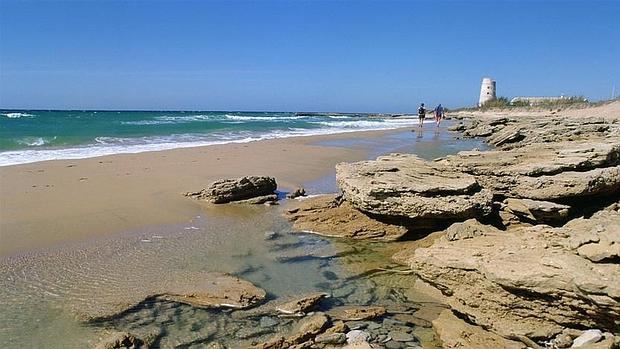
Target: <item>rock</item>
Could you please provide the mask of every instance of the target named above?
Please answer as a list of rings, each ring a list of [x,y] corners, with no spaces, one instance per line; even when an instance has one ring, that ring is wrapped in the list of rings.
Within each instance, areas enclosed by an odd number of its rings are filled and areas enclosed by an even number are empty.
[[[248,349],[252,348],[253,349],[280,349],[284,348],[285,340],[286,340],[284,336],[280,335],[275,335],[269,339],[264,342],[258,343],[248,348]]]
[[[270,199],[274,199],[273,195],[277,187],[276,181],[273,177],[255,176],[249,176],[240,178],[219,180],[213,183],[208,187],[198,192],[185,193],[186,196],[201,200],[206,200],[212,203],[219,204],[261,197],[263,198],[252,201],[246,201],[249,203],[263,203]]]
[[[446,238],[437,239],[430,248],[417,248],[408,260],[410,266],[422,280],[434,286],[442,292],[445,302],[458,312],[465,315],[474,323],[505,336],[516,334],[534,338],[549,338],[563,330],[561,324],[570,324],[582,327],[620,328],[620,266],[616,263],[596,263],[579,255],[579,248],[597,236],[599,241],[615,239],[620,221],[620,212],[604,210],[589,218],[573,220],[560,229],[542,225],[518,228],[504,232],[486,232],[481,236],[450,241]]]
[[[145,348],[147,347],[143,341],[131,334],[126,332],[116,332],[104,339],[96,345],[95,345],[94,349],[121,349],[125,348],[132,349]]]
[[[547,201],[543,201],[527,199],[519,199],[509,198],[503,201],[508,210],[512,213],[520,217],[524,217],[529,220],[539,223],[562,223],[568,219],[570,206]]]
[[[500,230],[491,226],[482,224],[475,219],[470,219],[466,221],[459,223],[455,223],[446,229],[445,233],[445,237],[448,241],[452,241],[472,238],[485,235],[501,233]]]
[[[603,335],[601,331],[596,329],[592,329],[590,330],[584,331],[581,335],[573,340],[573,343],[571,347],[581,347],[596,343],[597,342],[602,339]]]
[[[442,344],[442,348],[447,349],[466,348],[473,349],[503,348],[508,349],[523,349],[527,347],[521,343],[506,339],[493,333],[486,331],[479,327],[470,325],[459,319],[449,310],[444,310],[437,319],[433,320],[433,326]]]
[[[241,279],[230,275],[219,273],[209,273],[207,278],[203,279],[201,283],[190,285],[192,286],[178,284],[170,286],[169,290],[159,295],[166,299],[199,307],[216,308],[236,308],[241,309],[253,306],[263,301],[266,296],[266,292],[247,281]]]
[[[384,343],[386,349],[400,349],[405,347],[406,346],[402,343],[397,341],[391,340]]]
[[[277,205],[277,200],[278,198],[276,194],[270,194],[268,195],[258,196],[253,198],[235,201],[234,202],[234,203],[239,204],[249,204],[256,205],[260,204],[273,205]]]
[[[532,144],[508,151],[468,151],[449,156],[437,162],[442,165],[473,176],[482,187],[505,197],[530,199],[544,201],[566,200],[571,198],[613,195],[620,190],[620,142],[611,140],[602,140],[598,141],[580,141],[538,144]]]
[[[345,343],[347,339],[345,334],[343,333],[325,333],[317,336],[314,340],[315,343],[332,344],[341,344]]]
[[[331,317],[338,320],[351,321],[355,321],[366,320],[376,318],[384,315],[386,312],[385,308],[380,306],[342,306],[340,307],[333,308],[328,312]]]
[[[423,327],[427,328],[432,327],[432,323],[429,321],[420,317],[414,315],[408,314],[396,314],[395,316],[394,314],[394,319],[400,321],[409,325],[415,325],[413,326]]]
[[[279,323],[275,318],[267,316],[264,316],[260,318],[259,322],[260,326],[264,328],[273,327],[277,325]]]
[[[305,196],[306,194],[305,189],[302,187],[298,187],[287,195],[287,198],[292,199],[294,199],[298,197]]]
[[[228,308],[243,309],[251,307],[263,301],[266,296],[266,292],[249,282],[228,274],[213,272],[198,272],[180,271],[172,275],[163,275],[161,280],[157,283],[140,285],[141,287],[121,293],[113,293],[108,296],[98,297],[92,301],[86,300],[80,304],[81,307],[72,309],[80,320],[87,322],[94,322],[111,319],[130,311],[145,301],[164,300],[182,303],[197,307],[208,308]]]
[[[348,344],[341,348],[342,349],[373,349],[369,343],[365,342],[354,342],[356,343],[352,343]]]
[[[265,232],[264,236],[265,240],[274,240],[278,238],[279,236],[279,234],[273,231],[267,231],[269,232]]]
[[[331,327],[326,330],[325,333],[345,333],[349,331],[349,327],[343,321],[339,320],[334,322]]]
[[[366,342],[368,339],[370,335],[366,332],[361,330],[351,330],[353,331],[349,331],[346,335],[346,339],[347,343],[351,344],[354,343]]]
[[[313,307],[321,300],[329,296],[328,294],[319,292],[308,294],[289,301],[276,307],[276,311],[286,314],[303,314],[308,310]]]
[[[392,338],[393,341],[402,342],[410,342],[415,340],[415,337],[409,333],[400,331],[390,331],[388,335]]]
[[[573,338],[569,335],[564,333],[560,333],[552,342],[552,347],[560,349],[565,348],[567,348],[571,346],[573,342]]]
[[[402,154],[392,154],[388,156],[383,156],[374,161],[366,161],[354,163],[341,163],[336,166],[338,184],[346,200],[359,210],[378,217],[389,217],[408,220],[415,226],[435,225],[437,220],[463,220],[488,214],[491,210],[492,196],[490,191],[482,189],[474,176],[453,170],[449,167],[437,162],[427,162],[414,155]]]
[[[617,218],[618,211],[606,210],[595,214],[595,219],[598,225],[592,225],[590,220],[581,218],[570,221],[564,226],[571,231],[571,235],[567,241],[566,246],[574,251],[579,255],[594,262],[604,262],[620,258],[620,222]]]
[[[300,231],[315,233],[324,236],[339,237],[345,237],[355,239],[395,240],[403,236],[408,230],[401,226],[382,223],[375,220],[355,209],[348,203],[341,200],[335,195],[324,195],[313,198],[310,198],[299,202],[297,207],[288,210],[285,215],[289,219],[294,222],[293,228]]]
[[[296,326],[291,337],[285,342],[292,344],[296,344],[301,343],[309,339],[314,337],[323,331],[329,323],[329,318],[325,314],[321,313],[316,313],[316,314],[309,316],[303,318]]]

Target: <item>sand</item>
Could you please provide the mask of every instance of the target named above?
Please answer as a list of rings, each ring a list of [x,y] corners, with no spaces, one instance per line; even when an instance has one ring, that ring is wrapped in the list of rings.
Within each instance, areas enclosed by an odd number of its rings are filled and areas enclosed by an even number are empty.
[[[7,256],[31,251],[68,242],[125,232],[153,226],[186,222],[200,212],[200,204],[182,196],[182,192],[199,190],[217,179],[250,175],[268,175],[276,177],[280,190],[290,190],[303,183],[318,179],[331,173],[337,162],[362,160],[368,156],[362,146],[344,147],[317,145],[321,141],[344,141],[359,138],[379,138],[392,130],[363,132],[259,141],[250,143],[219,145],[132,154],[123,154],[76,160],[59,160],[0,167],[0,256]]]

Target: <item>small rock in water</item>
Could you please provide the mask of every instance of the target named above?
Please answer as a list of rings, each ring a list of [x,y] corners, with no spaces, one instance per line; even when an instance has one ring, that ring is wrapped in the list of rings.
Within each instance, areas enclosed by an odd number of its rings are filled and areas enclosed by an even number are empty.
[[[579,337],[575,338],[571,347],[580,347],[595,343],[599,341],[602,337],[602,333],[600,330],[596,329],[590,329],[592,330],[587,330],[582,333]]]
[[[391,349],[400,349],[405,347],[406,346],[402,343],[394,340],[390,340],[384,344],[386,348]]]
[[[366,332],[361,330],[352,330],[346,334],[347,343],[351,344],[353,343],[366,342],[370,335]]]
[[[323,271],[322,274],[326,279],[333,281],[338,279],[338,277],[334,272],[330,271]]]
[[[414,336],[408,333],[399,331],[391,331],[390,333],[389,331],[389,335],[394,341],[401,342],[409,342],[414,340],[415,338]]]
[[[302,196],[305,196],[306,194],[305,190],[303,187],[299,187],[287,195],[287,198],[292,199]]]
[[[347,339],[345,334],[343,333],[325,333],[319,335],[314,339],[315,343],[332,344],[340,344],[345,343]]]
[[[279,236],[279,234],[273,231],[266,231],[264,235],[265,240],[274,240],[278,238]]]
[[[266,316],[264,316],[259,319],[260,326],[265,328],[268,327],[272,327],[277,325],[278,323],[278,322],[275,318]]]
[[[143,341],[129,333],[125,332],[118,332],[114,333],[107,338],[98,343],[94,348],[97,349],[111,349],[134,348],[141,348],[146,347]]]

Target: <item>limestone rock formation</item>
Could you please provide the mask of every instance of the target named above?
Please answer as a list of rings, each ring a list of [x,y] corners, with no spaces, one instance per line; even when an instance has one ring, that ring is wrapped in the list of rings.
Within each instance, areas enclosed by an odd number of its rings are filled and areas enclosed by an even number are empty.
[[[432,323],[435,330],[444,349],[455,349],[459,348],[478,349],[500,348],[513,349],[526,349],[525,345],[519,342],[508,340],[498,335],[486,331],[479,327],[470,325],[457,318],[450,310],[444,310]]]
[[[527,199],[522,199],[508,198],[503,202],[509,212],[515,215],[526,219],[532,222],[552,223],[560,223],[565,221],[569,217],[570,206],[547,201],[542,201]]]
[[[386,224],[375,220],[352,207],[350,203],[343,201],[335,195],[325,195],[316,197],[305,199],[296,204],[296,206],[286,211],[286,217],[294,222],[294,228],[297,230],[311,232],[325,236],[342,237],[357,239],[394,240],[398,239],[406,233],[407,229],[401,226]]]
[[[618,331],[620,325],[620,265],[609,261],[617,260],[617,256],[611,248],[608,253],[600,252],[606,248],[597,249],[595,253],[583,248],[590,245],[617,246],[620,223],[620,211],[609,209],[600,212],[588,219],[576,219],[559,228],[541,225],[515,229],[503,232],[480,225],[474,238],[458,239],[440,238],[431,247],[416,249],[408,263],[421,279],[442,291],[446,301],[453,309],[465,315],[473,322],[505,336],[515,334],[538,338],[548,338],[562,330],[564,326],[577,326],[589,328],[599,328]]]
[[[361,211],[381,217],[392,217],[413,220],[418,224],[439,219],[448,220],[462,220],[487,214],[491,211],[492,193],[480,187],[474,176],[456,171],[440,163],[425,161],[414,155],[408,154],[393,154],[388,156],[379,157],[376,161],[366,161],[354,163],[341,163],[336,166],[338,184],[348,202]]]
[[[582,141],[542,144],[538,143],[507,151],[468,151],[449,156],[438,162],[453,169],[475,177],[482,187],[490,190],[494,193],[508,197],[525,198],[544,201],[554,201],[586,196],[599,196],[612,195],[620,191],[620,140],[607,140],[603,141]]]
[[[201,200],[205,200],[217,204],[226,203],[244,200],[249,200],[247,203],[263,203],[269,200],[274,200],[278,198],[274,193],[277,187],[275,178],[262,176],[249,176],[240,178],[219,180],[213,183],[208,187],[197,192],[189,192],[184,195]],[[250,200],[255,198],[261,198],[257,200]]]

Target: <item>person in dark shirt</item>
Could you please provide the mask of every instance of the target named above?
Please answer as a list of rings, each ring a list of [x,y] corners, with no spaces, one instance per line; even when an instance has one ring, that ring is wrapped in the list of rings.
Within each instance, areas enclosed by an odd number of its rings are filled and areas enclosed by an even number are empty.
[[[426,115],[426,110],[423,102],[420,106],[418,109],[419,127],[423,127],[423,123]]]

